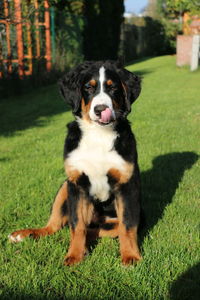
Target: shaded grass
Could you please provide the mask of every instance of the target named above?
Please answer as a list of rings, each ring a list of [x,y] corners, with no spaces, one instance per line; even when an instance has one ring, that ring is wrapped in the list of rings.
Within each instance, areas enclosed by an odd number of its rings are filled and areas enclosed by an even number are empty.
[[[58,114],[67,110],[68,108],[64,102],[65,101],[60,101],[58,94],[58,88],[54,86],[45,87],[31,92],[32,93],[27,93],[22,96],[12,97],[0,101],[0,135],[7,136],[11,135],[16,134],[16,131],[24,130],[31,127],[36,126],[44,126],[46,122],[48,122],[53,115]]]
[[[129,67],[130,71],[137,71],[144,76],[142,94],[133,106],[133,111],[130,116],[137,139],[143,191],[143,205],[146,215],[146,226],[140,235],[143,261],[136,266],[126,267],[121,266],[119,254],[118,240],[106,238],[99,240],[92,252],[80,265],[68,268],[63,266],[63,258],[69,245],[69,233],[67,228],[53,236],[34,241],[29,239],[20,244],[12,245],[7,240],[7,236],[12,230],[28,227],[42,226],[47,219],[53,198],[59,186],[65,178],[62,159],[63,145],[65,134],[65,124],[72,120],[72,116],[59,98],[56,87],[45,88],[20,98],[1,102],[0,135],[0,179],[0,240],[1,246],[0,263],[0,299],[199,299],[199,275],[200,241],[199,237],[200,221],[199,205],[200,195],[198,151],[199,147],[199,138],[200,104],[198,96],[199,92],[200,72],[190,73],[188,69],[179,69],[175,67],[175,57],[166,56],[146,60]]]

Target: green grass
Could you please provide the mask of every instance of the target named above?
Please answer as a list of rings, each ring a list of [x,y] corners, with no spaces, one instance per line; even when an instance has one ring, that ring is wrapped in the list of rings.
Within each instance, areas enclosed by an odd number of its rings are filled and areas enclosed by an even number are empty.
[[[118,240],[106,238],[99,240],[90,253],[82,263],[70,268],[63,266],[63,259],[69,245],[69,230],[65,229],[52,236],[35,241],[30,238],[19,244],[10,244],[7,239],[7,235],[14,230],[29,227],[40,227],[47,221],[51,204],[59,186],[65,178],[62,157],[64,140],[66,131],[65,124],[73,119],[69,110],[60,99],[55,86],[47,87],[15,99],[4,100],[0,102],[0,250],[0,299],[171,299],[199,299],[200,283],[200,239],[199,235],[200,223],[199,201],[200,197],[200,176],[198,154],[200,143],[200,100],[199,96],[200,80],[200,71],[192,73],[186,68],[180,69],[175,66],[175,57],[167,56],[145,60],[128,67],[143,76],[143,91],[138,101],[134,104],[130,118],[137,139],[143,191],[143,205],[146,215],[146,226],[140,235],[140,239],[143,261],[136,266],[123,267],[120,262]]]

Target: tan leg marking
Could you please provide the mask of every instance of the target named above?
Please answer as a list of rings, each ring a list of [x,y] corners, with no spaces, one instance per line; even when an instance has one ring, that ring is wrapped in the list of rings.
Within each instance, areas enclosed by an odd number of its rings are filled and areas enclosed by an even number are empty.
[[[137,226],[131,228],[127,230],[125,225],[123,222],[124,209],[124,205],[122,199],[119,197],[116,202],[116,208],[119,221],[119,233],[120,251],[123,265],[124,264],[130,264],[137,261],[141,260],[141,257],[137,241]]]
[[[66,201],[68,197],[67,188],[67,182],[65,181],[58,192],[55,199],[54,204],[53,202],[52,212],[48,222],[46,226],[42,228],[34,229],[25,229],[16,231],[9,235],[9,239],[13,242],[19,242],[23,240],[26,237],[30,236],[34,238],[38,238],[42,236],[50,235],[56,232],[66,225],[68,221],[68,217],[66,216],[62,216],[61,213],[61,208],[64,202],[65,201]]]
[[[126,163],[124,172],[119,171],[118,169],[112,168],[108,171],[108,175],[109,175],[114,178],[117,182],[117,183],[122,184],[126,183],[131,177],[134,171],[134,165],[130,163]]]
[[[80,172],[69,165],[67,159],[66,160],[64,164],[66,175],[68,176],[68,180],[75,184],[77,183],[77,179],[78,180],[82,173],[80,173]]]
[[[70,229],[71,233],[71,237],[70,246],[66,257],[65,258],[64,264],[67,265],[72,265],[78,263],[83,259],[86,252],[86,241],[87,227],[90,223],[92,219],[93,213],[93,206],[92,204],[87,202],[84,198],[80,198],[77,210],[78,221],[76,225],[75,229]]]
[[[67,181],[65,181],[57,194],[52,208],[52,212],[48,222],[47,225],[48,228],[51,228],[52,233],[53,233],[64,227],[67,224],[68,220],[68,216],[62,216],[61,212],[61,208],[65,201],[68,201],[68,192]]]

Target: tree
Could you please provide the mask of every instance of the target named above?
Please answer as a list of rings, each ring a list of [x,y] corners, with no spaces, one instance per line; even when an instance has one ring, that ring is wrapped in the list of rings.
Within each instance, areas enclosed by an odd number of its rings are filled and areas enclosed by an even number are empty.
[[[116,59],[118,55],[119,44],[120,42],[120,36],[121,24],[123,20],[123,16],[124,8],[123,0],[88,0],[84,0],[84,4],[85,10],[84,14],[85,16],[85,22],[83,36],[84,38],[83,43],[83,47],[84,57],[89,60],[104,59]]]
[[[62,45],[67,39],[68,43],[64,43],[67,50],[68,48],[68,60],[69,58],[69,51],[73,62],[77,63],[74,56],[78,54],[82,48],[84,58],[88,60],[111,59],[117,59],[120,40],[121,23],[123,22],[124,4],[124,0],[54,0],[50,0],[50,4],[56,7],[58,13],[57,24],[59,28],[58,34],[63,38],[58,39]],[[64,13],[66,14],[66,19],[60,16]],[[59,46],[59,49],[64,48]]]
[[[158,6],[160,10],[161,11],[166,15],[171,15],[171,16],[175,15],[182,14],[185,12],[189,12],[192,14],[199,14],[200,12],[200,0],[158,0]]]

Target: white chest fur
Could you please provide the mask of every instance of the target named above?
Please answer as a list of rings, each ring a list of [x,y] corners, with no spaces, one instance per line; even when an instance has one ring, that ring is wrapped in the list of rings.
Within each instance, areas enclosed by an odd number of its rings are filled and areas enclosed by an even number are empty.
[[[113,130],[112,126],[103,126],[83,120],[78,120],[82,131],[82,137],[80,142],[78,148],[71,152],[66,160],[66,164],[72,169],[76,170],[80,172],[84,172],[89,178],[91,186],[90,187],[90,195],[102,201],[106,201],[109,197],[110,187],[108,183],[107,172],[112,168],[118,169],[119,171],[123,172],[125,168],[125,162],[121,156],[113,149],[114,143],[117,137],[117,133]]]

